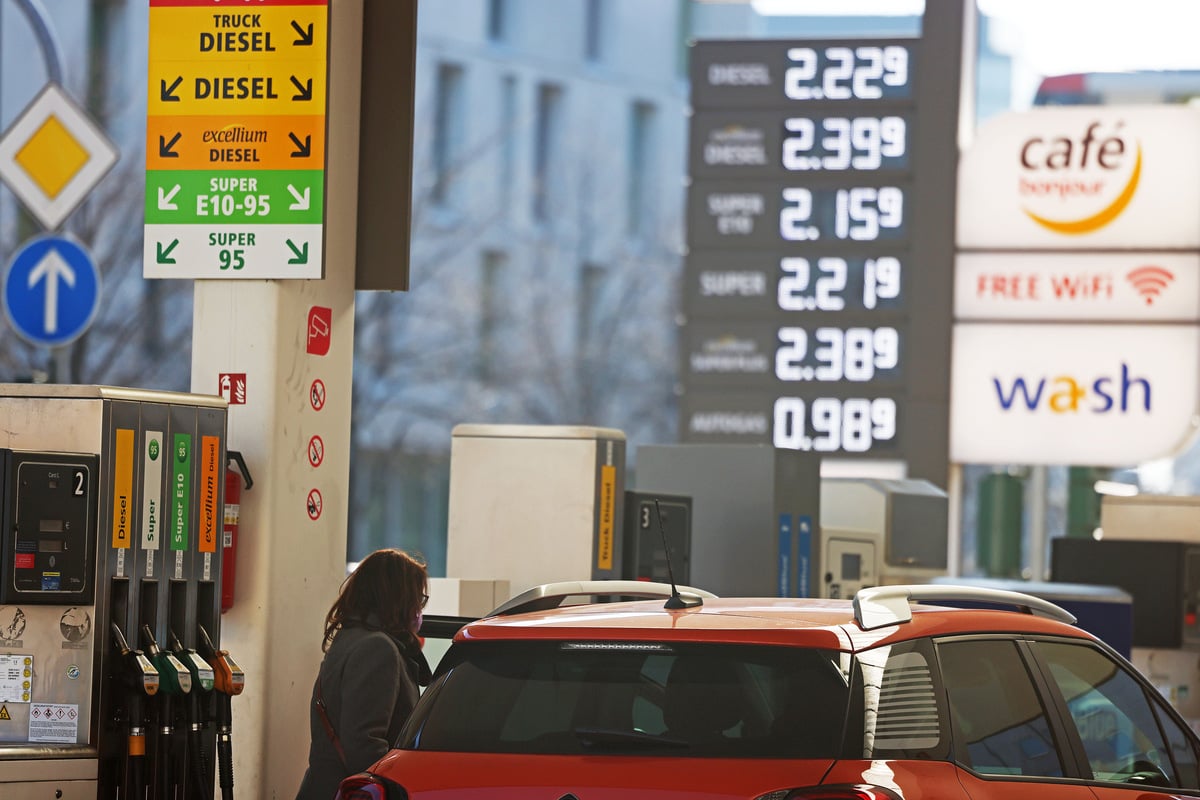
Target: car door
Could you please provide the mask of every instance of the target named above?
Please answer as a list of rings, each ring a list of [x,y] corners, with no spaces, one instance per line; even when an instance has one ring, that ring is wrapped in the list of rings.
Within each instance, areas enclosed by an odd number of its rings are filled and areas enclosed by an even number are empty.
[[[1067,734],[1081,754],[1082,765],[1099,800],[1133,800],[1148,793],[1167,795],[1177,793],[1200,794],[1200,742],[1157,692],[1120,658],[1094,643],[1056,640],[1044,640],[1031,643],[1069,729]]]
[[[950,714],[954,741],[953,758],[959,768],[959,779],[971,800],[1007,800],[1021,796],[1035,797],[1039,800],[1096,800],[1083,775],[1060,718],[1045,702],[1048,695],[1044,680],[1028,653],[1028,643],[1017,637],[973,636],[941,638],[935,643],[940,672]]]

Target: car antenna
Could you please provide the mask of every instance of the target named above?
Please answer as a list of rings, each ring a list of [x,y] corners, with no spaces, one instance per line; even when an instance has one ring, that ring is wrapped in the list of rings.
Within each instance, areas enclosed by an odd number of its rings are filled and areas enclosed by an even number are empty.
[[[702,599],[698,597],[690,600],[685,600],[678,591],[675,581],[668,542],[665,532],[659,500],[655,498],[654,502],[668,570],[668,575],[671,587],[671,595],[664,605],[664,609],[675,610],[702,605]]]

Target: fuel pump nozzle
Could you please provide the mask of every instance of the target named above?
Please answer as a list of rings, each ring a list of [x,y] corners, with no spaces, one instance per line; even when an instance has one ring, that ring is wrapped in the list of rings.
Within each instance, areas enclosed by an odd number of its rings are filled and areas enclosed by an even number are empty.
[[[143,624],[141,630],[146,656],[158,671],[160,683],[157,698],[157,729],[151,764],[153,779],[152,796],[166,800],[175,794],[174,788],[179,778],[172,768],[172,761],[174,734],[172,697],[190,693],[192,686],[191,673],[172,654],[159,648],[149,625]]]
[[[200,652],[213,668],[215,689],[217,693],[217,750],[219,777],[223,800],[233,800],[233,773],[231,736],[232,730],[231,697],[242,693],[245,681],[244,673],[226,650],[217,650],[203,625],[197,625],[200,636]]]
[[[184,786],[195,786],[203,797],[207,787],[211,792],[212,780],[202,742],[202,733],[209,723],[204,713],[205,704],[202,698],[207,698],[214,689],[214,673],[212,667],[194,650],[184,646],[173,631],[169,631],[168,643],[172,653],[188,670],[192,687],[187,708],[189,731],[186,739],[182,739],[178,765],[181,774],[190,773],[183,781]]]
[[[143,726],[143,697],[156,695],[159,688],[159,676],[156,668],[141,650],[131,649],[119,625],[114,621],[111,625],[114,641],[121,658],[120,677],[127,689],[128,734],[127,739],[125,784],[130,798],[141,798],[144,793],[145,730]]]

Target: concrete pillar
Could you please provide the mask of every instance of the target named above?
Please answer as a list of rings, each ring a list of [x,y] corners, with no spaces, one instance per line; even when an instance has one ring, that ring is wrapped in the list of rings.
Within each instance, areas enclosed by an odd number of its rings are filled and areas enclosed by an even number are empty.
[[[228,448],[243,452],[255,485],[242,493],[236,576],[236,606],[223,616],[221,644],[246,671],[246,691],[233,701],[234,780],[236,797],[293,798],[306,765],[309,740],[308,699],[321,656],[322,621],[345,573],[348,503],[362,24],[363,0],[338,0],[330,3],[324,280],[197,281],[195,286],[191,388],[196,393],[216,394],[221,373],[245,374],[245,403],[229,405]],[[310,311],[315,307],[331,309],[332,323],[327,353],[308,352]],[[313,400],[314,382],[318,382],[319,402]],[[324,445],[319,459],[315,437]]]

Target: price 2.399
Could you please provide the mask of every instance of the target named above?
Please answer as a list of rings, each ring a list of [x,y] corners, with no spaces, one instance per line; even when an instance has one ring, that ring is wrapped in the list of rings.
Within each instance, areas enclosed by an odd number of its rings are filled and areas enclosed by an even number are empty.
[[[775,447],[805,451],[861,453],[868,452],[876,444],[890,442],[895,439],[897,428],[897,402],[891,398],[843,398],[823,397],[813,398],[810,403],[798,397],[781,397],[774,402],[773,441]]]

